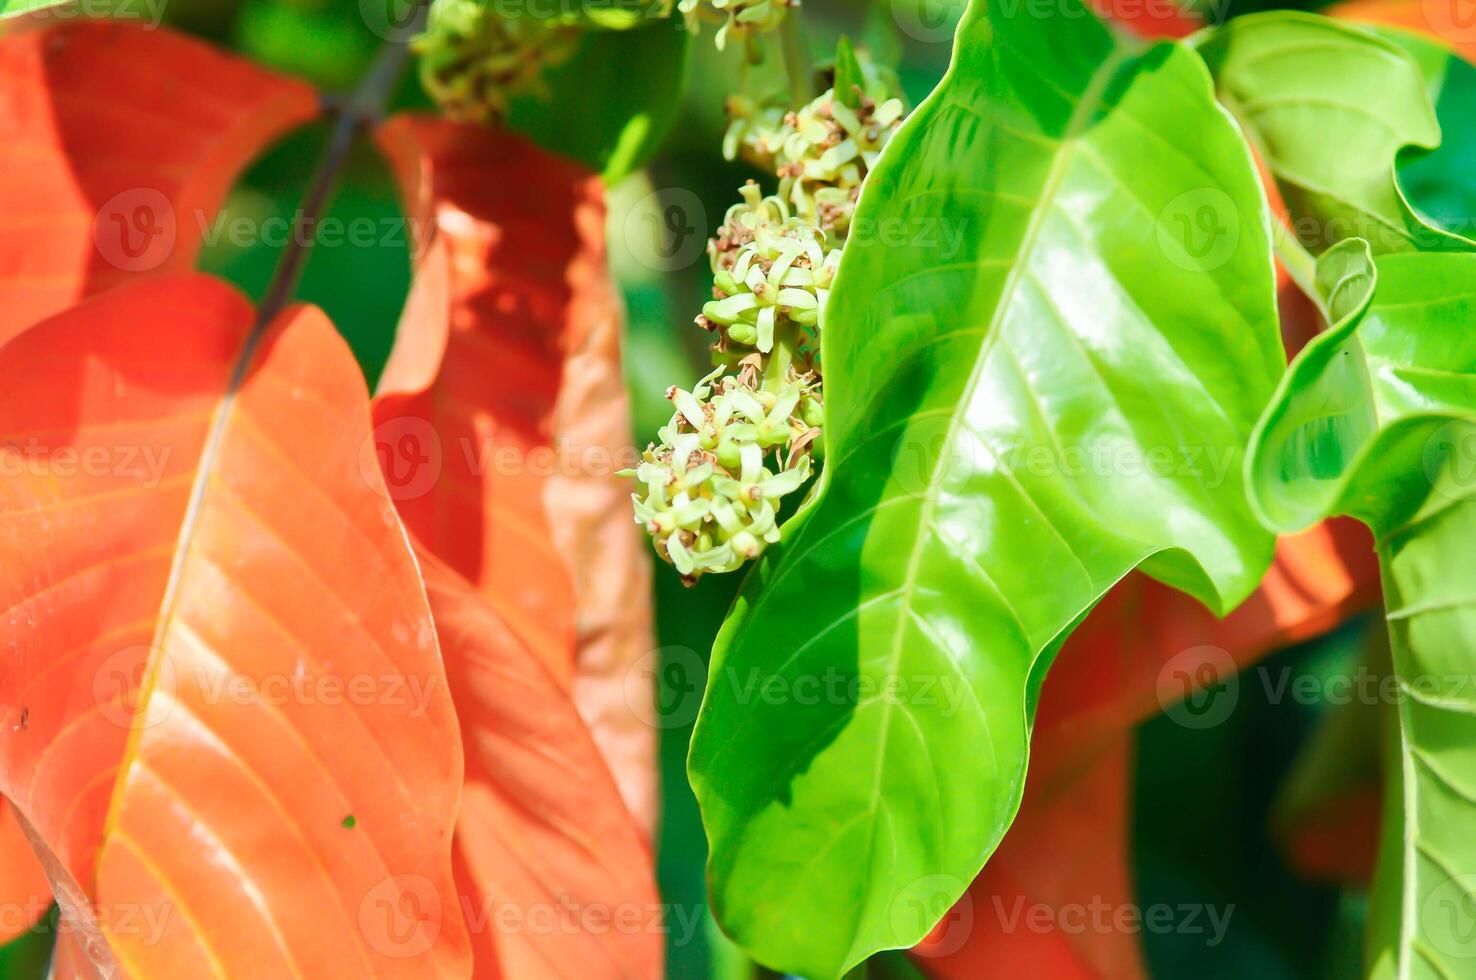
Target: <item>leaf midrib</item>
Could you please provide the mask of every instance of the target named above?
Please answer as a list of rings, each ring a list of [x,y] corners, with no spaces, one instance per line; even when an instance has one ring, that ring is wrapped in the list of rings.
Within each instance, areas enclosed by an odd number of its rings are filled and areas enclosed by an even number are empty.
[[[177,538],[169,573],[150,645],[150,659],[141,682],[139,699],[134,709],[124,752],[118,765],[101,838],[106,842],[115,832],[128,774],[139,753],[145,719],[157,684],[164,641],[175,619],[184,569],[188,561],[206,495],[237,397],[269,322],[258,313],[241,345],[225,388],[216,405],[209,430],[202,446],[195,474]]]
[[[958,434],[960,424],[984,371],[982,366],[1000,335],[1002,319],[1010,307],[1060,183],[1076,151],[1075,142],[1102,103],[1104,91],[1120,67],[1136,53],[1116,42],[1113,51],[1094,71],[1064,127],[1051,168],[1046,177],[984,335],[973,369],[949,419],[943,445],[952,445]],[[898,613],[886,665],[887,675],[895,674],[900,662],[903,637],[911,617],[922,553],[940,496],[943,461],[951,456],[940,451],[931,469],[918,518],[918,528],[898,596]],[[863,857],[866,881],[872,881],[870,872],[874,859],[877,807],[881,797],[881,780],[887,757],[890,723],[897,706],[887,704],[883,710],[867,818],[867,834]],[[848,960],[856,955],[854,945],[848,955]],[[866,903],[858,905],[858,918]]]

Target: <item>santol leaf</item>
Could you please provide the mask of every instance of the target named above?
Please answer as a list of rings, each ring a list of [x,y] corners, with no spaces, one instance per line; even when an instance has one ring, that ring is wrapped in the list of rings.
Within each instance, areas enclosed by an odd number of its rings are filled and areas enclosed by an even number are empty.
[[[628,486],[615,472],[635,460],[620,360],[621,307],[609,277],[605,250],[603,189],[598,178],[510,133],[404,115],[384,125],[377,138],[400,178],[407,213],[418,230],[414,283],[376,403],[382,456],[398,473],[400,511],[422,542],[476,586],[519,637],[564,681],[612,768],[630,809],[649,832],[655,821],[655,740],[649,680],[638,671],[652,648],[648,555],[628,512]]]
[[[40,323],[0,348],[0,425],[7,434],[0,528],[0,644],[8,653],[0,673],[0,787],[30,827],[72,935],[65,955],[103,974],[118,967],[135,976],[445,974],[466,970],[470,954],[451,874],[451,837],[462,773],[460,740],[419,571],[376,464],[367,390],[347,346],[320,311],[298,306],[263,324],[234,289],[201,274],[147,278],[113,289]]]
[[[826,464],[816,498],[750,576],[718,641],[688,764],[713,850],[709,870],[715,912],[726,929],[767,965],[817,977],[836,976],[877,949],[915,943],[927,927],[905,912],[921,888],[945,910],[985,863],[1014,817],[1025,780],[1028,732],[1044,673],[1070,631],[1116,582],[1137,567],[1225,614],[1255,589],[1274,547],[1247,506],[1239,474],[1245,440],[1285,363],[1276,328],[1271,246],[1253,160],[1194,53],[1174,42],[1147,47],[1111,33],[1082,9],[1028,18],[980,1],[962,19],[949,75],[900,130],[869,177],[826,315]],[[1227,479],[1216,482],[1172,464],[1187,447],[1212,447],[1228,456]],[[743,679],[754,674],[796,697],[744,696]],[[814,700],[797,696],[830,677],[841,694]]]
[[[617,786],[569,694],[536,656],[506,627],[486,600],[468,583],[433,556],[422,552],[422,566],[465,746],[466,775],[456,833],[456,869],[479,977],[646,978],[660,980],[668,920],[656,890],[652,853],[647,839],[623,804]]]
[[[268,143],[318,113],[317,95],[304,84],[276,76],[179,33],[131,21],[75,21],[0,37],[0,168],[7,175],[0,188],[0,310],[0,342],[87,296],[142,275],[190,270],[235,178]]]

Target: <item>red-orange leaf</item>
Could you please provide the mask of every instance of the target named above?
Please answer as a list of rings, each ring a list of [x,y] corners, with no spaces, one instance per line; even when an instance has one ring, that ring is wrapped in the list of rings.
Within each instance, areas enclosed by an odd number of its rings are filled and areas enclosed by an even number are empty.
[[[1045,682],[1032,741],[1033,751],[1089,741],[1101,733],[1125,729],[1169,706],[1202,683],[1212,683],[1279,648],[1315,636],[1378,599],[1378,572],[1371,542],[1362,526],[1345,520],[1336,520],[1279,540],[1274,561],[1259,589],[1223,621],[1182,594],[1138,574],[1119,584],[1071,636]]]
[[[653,649],[647,546],[629,517],[628,486],[614,471],[635,461],[620,356],[621,309],[604,254],[604,197],[597,179],[509,134],[403,116],[383,127],[378,140],[399,177],[419,248],[415,280],[377,402],[381,452],[404,517],[433,550],[476,584],[505,620],[567,684],[572,680],[575,701],[614,773],[629,808],[648,832],[656,819],[655,731],[650,725],[650,685],[627,684],[627,673]]]
[[[663,924],[649,847],[621,802],[618,790],[569,697],[542,662],[528,650],[469,583],[427,553],[421,563],[464,738],[466,780],[456,834],[457,873],[479,977],[591,980],[661,977],[664,948]]]
[[[1036,756],[1032,763],[1020,812],[1003,842],[962,899],[914,951],[914,959],[928,974],[941,980],[974,980],[984,977],[1048,977],[1052,980],[1128,980],[1146,975],[1136,933],[1119,925],[1120,917],[1130,913],[1134,903],[1128,847],[1133,733],[1127,729],[1075,750],[1067,757]]]
[[[84,297],[143,273],[189,270],[235,177],[266,144],[317,113],[317,98],[308,86],[270,74],[186,36],[129,21],[68,23],[0,38],[0,215],[0,342]]]
[[[574,657],[573,585],[569,571],[553,540],[543,499],[549,478],[559,466],[551,439],[564,355],[580,325],[572,320],[568,266],[583,246],[574,217],[599,195],[594,179],[509,134],[402,116],[381,129],[380,142],[405,187],[406,213],[416,220],[419,255],[414,286],[375,403],[376,432],[387,483],[406,524],[431,551],[476,585],[500,615],[567,685]]]
[[[63,911],[95,939],[91,960],[113,960],[137,977],[439,975],[466,971],[469,952],[450,874],[451,833],[462,769],[457,727],[416,562],[375,466],[367,392],[349,350],[320,311],[304,307],[284,313],[252,344],[252,310],[233,290],[203,275],[149,278],[103,294],[38,325],[0,348],[0,466],[0,650],[1,789],[34,828]]]

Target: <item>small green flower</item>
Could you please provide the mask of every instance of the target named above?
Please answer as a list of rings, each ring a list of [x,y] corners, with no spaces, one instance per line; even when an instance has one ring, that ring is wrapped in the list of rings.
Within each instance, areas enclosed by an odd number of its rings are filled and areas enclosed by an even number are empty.
[[[741,154],[747,161],[774,171],[780,179],[779,196],[796,216],[813,224],[841,242],[847,233],[862,182],[906,113],[896,76],[876,66],[863,52],[856,53],[864,83],[840,100],[833,87],[795,112],[783,112],[779,95],[759,100],[739,96],[728,101],[730,121],[724,140],[724,155],[731,160]]]
[[[732,209],[718,237],[708,244],[714,273],[714,299],[705,305],[698,324],[719,331],[719,353],[743,355],[752,349],[766,355],[774,350],[776,333],[787,324],[794,324],[801,353],[818,348],[819,324],[841,256],[840,248],[828,248],[824,236],[812,225],[796,217],[786,217],[782,202],[772,198],[754,200],[758,192],[754,184],[744,187],[745,202],[736,213]]]
[[[419,67],[422,84],[447,117],[458,121],[486,123],[506,114],[510,96],[542,93],[544,69],[564,62],[572,54],[580,32],[576,26],[543,19],[501,17],[477,0],[434,0],[426,32],[412,41],[412,48],[420,57]]]
[[[757,385],[758,373],[748,365],[736,375],[724,375],[725,367],[712,372],[690,391],[673,387],[667,394],[677,411],[658,434],[661,442],[648,447],[637,469],[624,472],[637,478],[643,489],[632,496],[636,521],[652,535],[658,555],[675,566],[690,584],[704,573],[732,571],[780,538],[776,519],[782,498],[800,488],[811,474],[811,449],[820,430],[812,423],[823,415],[815,379],[792,372],[773,390]]]
[[[772,31],[781,25],[792,7],[799,7],[799,0],[680,0],[677,6],[684,18],[689,30],[695,33],[701,21],[722,22],[715,36],[715,44],[718,50],[723,50],[729,40],[748,41],[754,37]]]

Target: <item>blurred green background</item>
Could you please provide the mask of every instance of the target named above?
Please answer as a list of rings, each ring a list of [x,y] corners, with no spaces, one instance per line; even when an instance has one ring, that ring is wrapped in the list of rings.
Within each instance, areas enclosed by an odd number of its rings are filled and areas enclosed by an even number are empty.
[[[665,23],[633,31],[596,35],[550,84],[557,104],[519,101],[511,122],[546,145],[610,171],[628,170],[649,148],[660,147],[646,165],[611,185],[608,244],[629,315],[626,369],[635,411],[635,439],[643,445],[668,416],[667,385],[688,385],[706,371],[706,336],[690,324],[711,286],[700,247],[751,172],[720,157],[724,98],[738,85],[741,55],[713,51],[710,31],[689,44]],[[1140,728],[1135,798],[1133,865],[1141,904],[1189,902],[1236,906],[1224,943],[1209,947],[1202,936],[1144,934],[1154,977],[1334,978],[1357,973],[1364,896],[1298,881],[1279,856],[1266,830],[1272,802],[1292,760],[1323,711],[1317,704],[1270,703],[1261,684],[1245,684],[1231,722],[1196,732],[1159,718]],[[163,21],[332,92],[350,87],[381,45],[356,2],[341,0],[168,0]],[[670,942],[669,975],[675,979],[765,977],[723,937],[705,911],[703,835],[683,769],[692,716],[691,691],[659,691],[668,726],[662,729],[661,756],[665,794],[658,853],[664,900],[685,911],[702,908],[704,926],[686,943]],[[410,278],[409,248],[399,236],[371,247],[318,247],[312,252],[297,295],[323,307],[351,343],[371,385],[384,365]],[[914,104],[927,93],[946,67],[952,26],[963,0],[808,0],[804,12],[816,58],[823,61],[841,32],[867,42],[880,57],[895,64]],[[257,221],[294,214],[327,135],[317,124],[287,136],[251,167],[231,194],[222,222],[241,215]],[[709,575],[694,589],[684,589],[668,566],[658,564],[656,594],[660,646],[674,658],[705,657],[739,578]],[[351,157],[327,216],[340,221],[394,222],[402,217],[388,169],[372,148],[360,145]],[[1298,676],[1350,669],[1359,659],[1371,624],[1358,620],[1321,641],[1277,654],[1268,669]],[[259,299],[276,265],[279,249],[263,243],[237,248],[223,238],[200,261]],[[43,977],[54,917],[37,932],[0,949],[0,978]],[[698,237],[679,269],[659,257],[662,242],[650,240],[653,228]],[[876,978],[915,975],[902,956],[889,954],[860,969]],[[397,108],[428,105],[411,71],[394,99]],[[1246,0],[1230,13],[1278,5],[1266,0]],[[775,64],[753,67],[761,79]]]

